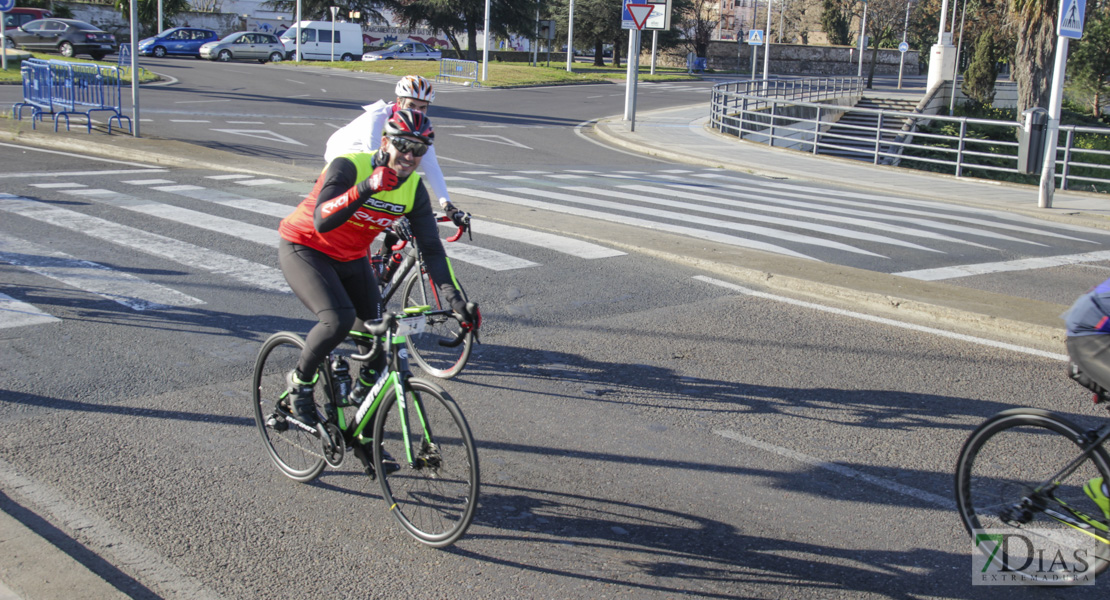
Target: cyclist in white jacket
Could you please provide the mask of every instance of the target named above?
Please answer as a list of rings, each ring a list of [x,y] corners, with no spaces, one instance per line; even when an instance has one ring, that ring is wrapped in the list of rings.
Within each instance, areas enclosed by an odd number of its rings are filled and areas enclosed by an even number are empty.
[[[375,153],[381,141],[384,124],[396,111],[408,109],[426,113],[436,95],[431,83],[421,76],[408,75],[402,78],[395,87],[396,100],[392,103],[381,100],[363,107],[365,113],[337,131],[329,138],[324,157],[327,164],[339,156],[355,152],[366,153]],[[456,212],[447,207],[455,208],[451,204],[445,181],[436,156],[434,147],[429,147],[420,169],[424,180],[431,189],[433,197],[454,221]]]

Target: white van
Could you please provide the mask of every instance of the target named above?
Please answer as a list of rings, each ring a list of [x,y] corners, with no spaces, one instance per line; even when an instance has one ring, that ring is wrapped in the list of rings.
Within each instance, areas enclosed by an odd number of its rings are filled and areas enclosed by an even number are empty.
[[[320,60],[327,61],[334,60],[351,61],[360,59],[363,52],[363,41],[361,25],[356,23],[323,21],[301,21],[299,25],[290,28],[281,34],[280,38],[285,48],[288,59],[293,60],[296,49],[296,38],[298,31],[301,31],[301,52],[303,60]]]

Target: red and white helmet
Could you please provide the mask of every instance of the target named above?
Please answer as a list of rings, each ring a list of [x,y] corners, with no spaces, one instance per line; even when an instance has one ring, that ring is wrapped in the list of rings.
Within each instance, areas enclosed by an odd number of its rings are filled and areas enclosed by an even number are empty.
[[[432,103],[434,102],[435,94],[432,84],[428,80],[423,77],[414,75],[409,75],[402,78],[397,84],[395,90],[396,97],[401,98],[411,98]]]

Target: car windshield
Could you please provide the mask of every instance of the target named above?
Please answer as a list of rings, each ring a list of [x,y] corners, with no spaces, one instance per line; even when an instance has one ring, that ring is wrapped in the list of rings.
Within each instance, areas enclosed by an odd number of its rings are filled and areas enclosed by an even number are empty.
[[[289,28],[279,36],[283,39],[295,39],[297,32],[297,28],[293,28]]]
[[[383,52],[403,52],[403,45],[399,43],[386,48]]]

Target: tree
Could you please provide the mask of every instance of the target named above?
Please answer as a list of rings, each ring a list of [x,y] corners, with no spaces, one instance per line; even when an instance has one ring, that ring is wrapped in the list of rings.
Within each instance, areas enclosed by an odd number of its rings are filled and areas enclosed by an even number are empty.
[[[1056,41],[1057,2],[1053,0],[1013,0],[1011,7],[1011,17],[1014,23],[1017,42],[1013,60],[1013,79],[1018,83],[1018,100],[1017,113],[1021,114],[1026,109],[1037,106],[1048,107]]]
[[[683,11],[677,14],[677,28],[683,36],[689,50],[699,57],[708,57],[708,48],[711,37],[718,24],[719,19],[718,4],[717,0],[691,0],[688,7]]]
[[[157,22],[158,18],[158,0],[137,0],[136,4],[138,11],[137,19],[140,29],[149,32],[158,32]],[[189,0],[162,0],[163,28],[173,27],[173,17],[183,12],[193,10]],[[130,20],[130,0],[115,0],[114,6],[122,15],[125,20]]]
[[[967,96],[980,105],[987,106],[992,105],[995,94],[995,82],[998,76],[998,54],[995,46],[994,33],[991,29],[985,29],[979,36],[975,44],[974,55],[965,73],[961,89]]]
[[[467,60],[478,60],[477,32],[484,27],[485,13],[485,0],[382,0],[381,4],[394,10],[401,22],[410,27],[416,27],[422,24],[443,32],[460,54],[461,50],[457,38],[461,35],[467,35]],[[492,0],[490,11],[490,37],[507,37],[513,33],[529,37],[533,34],[537,0]]]
[[[339,6],[338,15],[348,18],[351,13],[357,11],[360,15],[351,21],[365,24],[372,23],[385,23],[386,19],[377,9],[383,7],[383,2],[372,0],[348,0],[341,4],[333,0],[301,0],[301,19],[306,20],[315,20],[328,21],[332,20],[330,6]],[[288,12],[295,20],[297,0],[268,0],[261,5],[268,9],[278,12]]]
[[[851,45],[852,41],[851,22],[852,18],[851,3],[841,0],[824,0],[821,18],[821,28],[826,34],[829,45]]]
[[[594,49],[594,66],[604,66],[604,45],[614,43],[614,64],[619,66],[619,56],[620,40],[625,32],[621,27],[621,3],[610,0],[575,0],[574,25],[574,47]],[[558,0],[551,14],[556,19],[558,35],[564,40],[567,35],[566,28],[569,10],[567,0]],[[628,40],[625,34],[623,39]]]
[[[1099,6],[1089,11],[1085,24],[1083,37],[1078,41],[1075,50],[1068,58],[1067,69],[1069,83],[1082,93],[1088,96],[1093,116],[1100,117],[1102,108],[1110,94],[1110,21],[1110,0],[1104,0]]]

